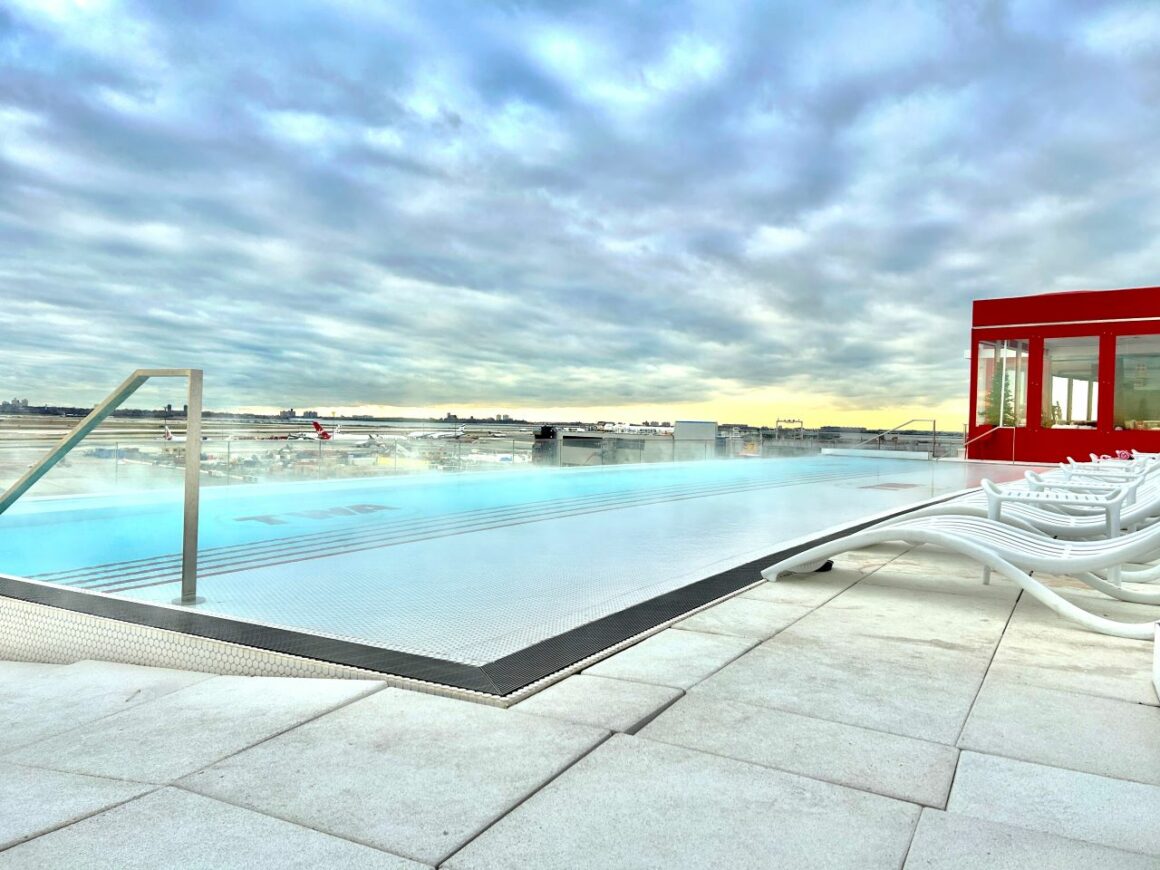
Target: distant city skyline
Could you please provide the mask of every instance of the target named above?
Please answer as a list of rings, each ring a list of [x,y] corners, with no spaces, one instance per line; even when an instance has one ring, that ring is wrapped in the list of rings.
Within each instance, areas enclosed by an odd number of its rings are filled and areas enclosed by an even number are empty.
[[[264,410],[293,406],[383,416],[504,413],[538,419],[702,419],[889,427],[915,416],[961,426],[967,413],[970,306],[972,298],[1160,284],[1160,175],[1155,172],[1160,3],[1026,0],[941,4],[902,0],[840,4],[785,2],[596,4],[444,2],[241,4],[10,0],[0,8],[0,394],[59,404],[97,402],[136,367],[202,367],[208,407]]]
[[[219,408],[205,406],[202,412],[211,415],[249,415],[288,420],[332,419],[351,420],[416,420],[453,422],[473,420],[535,425],[579,423],[583,424],[616,423],[669,426],[680,420],[704,420],[709,418],[674,416],[638,417],[545,416],[543,409],[535,409],[525,416],[504,411],[460,411],[426,412],[422,409],[410,409],[412,413],[380,412],[365,409]],[[712,420],[721,425],[746,425],[756,427],[794,429],[800,427],[811,430],[833,427],[879,429],[898,427],[900,420],[888,425],[828,421],[816,422],[790,418],[776,419],[773,424],[755,423],[745,419],[717,419]],[[16,415],[37,413],[44,409],[64,409],[76,412],[91,410],[90,406],[83,403],[42,403],[22,397],[0,400],[0,414]],[[114,417],[125,415],[140,417],[169,413],[180,421],[186,412],[185,406],[157,406],[135,405],[131,401],[114,412]],[[925,419],[906,429],[926,431],[931,421]],[[939,431],[958,431],[958,426],[945,420],[939,426]]]

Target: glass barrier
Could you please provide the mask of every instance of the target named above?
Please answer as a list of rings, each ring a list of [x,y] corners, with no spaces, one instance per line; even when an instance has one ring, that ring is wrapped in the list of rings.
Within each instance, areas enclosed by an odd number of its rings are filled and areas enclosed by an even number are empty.
[[[1099,366],[1099,337],[1082,337],[1076,338],[1045,339],[1043,357],[1043,382],[1042,427],[1047,428],[1075,428],[1094,429],[1097,425]]]
[[[1115,424],[1117,428],[1151,430],[1160,429],[1160,336],[1121,336],[1116,339],[1115,401]]]
[[[1008,427],[1026,425],[1026,398],[1029,342],[1025,340],[1006,339],[995,341],[982,341],[978,343],[977,353],[976,394],[976,425],[988,425]]]
[[[609,433],[569,433],[561,439],[536,439],[530,431],[499,433],[482,429],[438,438],[375,426],[342,433],[343,438],[321,439],[294,435],[298,427],[218,423],[204,426],[209,433],[200,445],[203,487],[451,473],[494,473],[543,467],[583,467],[815,455],[824,447],[856,447],[879,450],[932,451],[938,456],[954,455],[962,437],[941,432],[935,444],[929,433],[893,433],[877,439],[863,429],[824,439],[766,429],[721,435],[714,439],[676,439],[664,436],[620,436]],[[186,444],[181,423],[112,420],[105,422],[33,487],[28,496],[75,495],[133,491],[182,490]],[[7,418],[0,420],[0,491],[14,482],[57,443],[73,420],[51,420],[27,434]]]

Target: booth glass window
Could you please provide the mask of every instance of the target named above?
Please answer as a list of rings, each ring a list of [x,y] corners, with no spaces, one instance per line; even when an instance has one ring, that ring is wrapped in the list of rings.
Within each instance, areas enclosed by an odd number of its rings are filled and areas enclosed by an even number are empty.
[[[1160,335],[1142,336],[1121,336],[1116,339],[1115,426],[1130,429],[1160,429]]]
[[[1042,426],[1050,428],[1095,428],[1097,424],[1099,337],[1044,339]]]
[[[1027,384],[1028,340],[1003,340],[979,342],[977,349],[977,366],[976,425],[1013,426],[1026,426],[1026,396]]]

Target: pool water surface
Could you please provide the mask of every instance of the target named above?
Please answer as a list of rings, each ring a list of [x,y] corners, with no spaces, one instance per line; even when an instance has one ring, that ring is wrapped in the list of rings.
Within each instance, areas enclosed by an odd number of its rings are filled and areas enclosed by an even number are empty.
[[[1021,476],[1023,467],[857,457],[814,457],[522,471],[203,489],[201,503],[197,612],[287,629],[465,665],[485,665],[567,634],[842,526],[975,486],[981,477]],[[0,518],[0,572],[137,602],[170,603],[180,591],[181,493],[131,495],[23,500]]]

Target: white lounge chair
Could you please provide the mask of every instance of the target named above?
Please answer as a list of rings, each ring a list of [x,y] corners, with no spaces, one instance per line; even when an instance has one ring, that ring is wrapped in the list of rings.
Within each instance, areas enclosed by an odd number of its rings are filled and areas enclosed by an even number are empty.
[[[1037,531],[1051,536],[1072,539],[1117,536],[1123,528],[1134,529],[1155,521],[1160,515],[1160,482],[1147,490],[1147,498],[1137,497],[1133,504],[1126,503],[1143,481],[1092,492],[1082,490],[1056,489],[1035,490],[1000,487],[985,479],[978,492],[916,510],[894,522],[902,522],[916,517],[945,515],[988,517],[1031,532]]]
[[[1098,572],[1122,573],[1123,581],[1146,576],[1150,570],[1160,574],[1160,568],[1147,568],[1136,572],[1122,567],[1126,564],[1153,561],[1160,553],[1160,523],[1110,539],[1090,541],[1061,541],[985,518],[966,516],[928,516],[882,524],[809,549],[778,562],[760,572],[768,580],[776,580],[780,574],[793,572],[796,566],[817,562],[845,552],[892,541],[934,545],[969,557],[1015,583],[1054,612],[1102,634],[1137,639],[1152,639],[1157,621],[1135,624],[1121,623],[1085,611],[1035,579],[1028,572],[1039,571],[1069,575],[1123,601],[1160,605],[1160,591],[1138,591],[1125,588],[1116,581],[1107,579]]]

